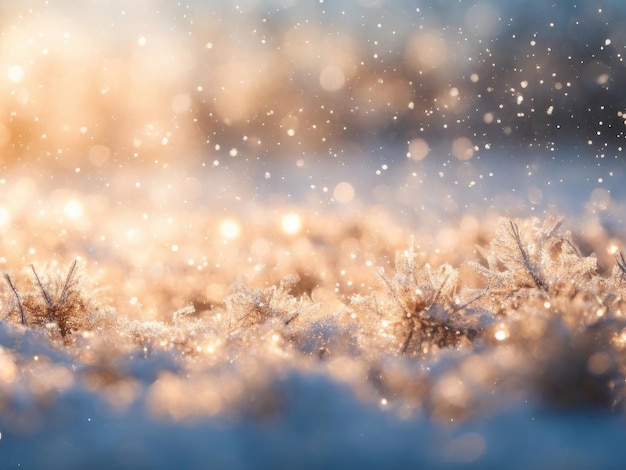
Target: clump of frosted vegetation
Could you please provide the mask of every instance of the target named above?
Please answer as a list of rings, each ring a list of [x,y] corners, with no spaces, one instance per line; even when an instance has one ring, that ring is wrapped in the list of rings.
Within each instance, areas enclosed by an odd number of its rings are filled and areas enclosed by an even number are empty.
[[[379,268],[376,273],[384,288],[382,293],[378,292],[365,296],[355,295],[352,300],[354,307],[364,306],[375,314],[370,322],[379,326],[381,330],[381,337],[388,338],[390,350],[397,350],[398,354],[416,356],[443,348],[469,345],[487,325],[481,311],[469,307],[484,294],[485,290],[477,291],[470,289],[465,289],[458,293],[458,271],[448,264],[444,264],[435,269],[429,264],[420,267],[415,261],[416,254],[413,248],[396,254],[394,277],[388,277],[383,269]]]
[[[10,289],[10,295],[5,301],[6,317],[16,310],[19,312],[19,321],[23,326],[32,327],[44,327],[50,331],[53,336],[59,336],[64,340],[69,340],[72,332],[100,330],[114,321],[111,309],[100,305],[93,296],[88,294],[81,289],[82,280],[77,271],[76,259],[69,267],[67,272],[64,276],[60,271],[47,270],[44,278],[40,275],[34,265],[30,265],[31,275],[31,282],[29,288],[21,293],[9,273],[5,273],[4,277]]]
[[[462,421],[515,401],[528,400],[546,407],[571,409],[585,407],[624,414],[626,366],[626,331],[624,291],[626,287],[626,263],[619,253],[610,272],[599,273],[595,254],[584,254],[562,222],[531,220],[500,220],[494,232],[482,231],[472,241],[476,250],[459,266],[437,261],[414,242],[396,252],[394,263],[368,269],[351,293],[332,299],[300,285],[302,280],[295,272],[307,272],[305,265],[296,265],[275,284],[255,288],[241,278],[232,284],[230,293],[220,302],[206,307],[195,298],[163,320],[133,318],[106,305],[98,291],[93,291],[76,261],[63,269],[26,268],[23,272],[7,274],[1,295],[0,354],[0,415],[4,428],[20,433],[22,424],[34,413],[44,413],[66,389],[78,388],[95,394],[121,413],[139,402],[150,413],[176,420],[196,420],[218,415],[260,421],[283,415],[289,402],[278,386],[289,372],[316,373],[350,386],[362,401],[408,416],[419,411],[440,419]]]

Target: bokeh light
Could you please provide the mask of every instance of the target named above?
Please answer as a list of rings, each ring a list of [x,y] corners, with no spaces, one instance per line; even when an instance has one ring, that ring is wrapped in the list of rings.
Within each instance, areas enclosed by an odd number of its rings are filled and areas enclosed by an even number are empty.
[[[300,215],[296,213],[292,212],[284,215],[281,219],[281,225],[282,229],[286,234],[293,235],[297,234],[302,228],[302,223]]]
[[[241,233],[241,225],[234,219],[227,219],[220,223],[219,232],[221,236],[228,240],[233,240],[239,237]]]

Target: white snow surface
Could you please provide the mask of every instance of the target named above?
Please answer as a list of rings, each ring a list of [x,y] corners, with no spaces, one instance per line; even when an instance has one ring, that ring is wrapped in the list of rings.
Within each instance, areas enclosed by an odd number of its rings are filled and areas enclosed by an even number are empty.
[[[13,383],[13,394],[1,390],[0,401],[4,409],[0,416],[0,468],[38,468],[57,469],[80,468],[222,468],[237,469],[260,468],[568,468],[621,468],[625,454],[626,429],[622,417],[590,411],[558,412],[525,401],[459,424],[437,422],[426,416],[400,418],[393,412],[362,403],[344,386],[321,374],[293,372],[271,384],[271,392],[280,399],[280,411],[264,417],[245,414],[177,421],[151,415],[146,409],[145,395],[122,411],[112,409],[98,394],[76,385],[60,390],[42,403],[25,384]],[[45,356],[55,364],[74,369],[80,368],[67,353],[51,347],[40,331],[19,331],[0,323],[0,347],[23,357]],[[171,370],[177,359],[171,353],[161,353],[152,358],[139,357],[129,358],[128,368],[145,385],[149,385],[161,371]]]

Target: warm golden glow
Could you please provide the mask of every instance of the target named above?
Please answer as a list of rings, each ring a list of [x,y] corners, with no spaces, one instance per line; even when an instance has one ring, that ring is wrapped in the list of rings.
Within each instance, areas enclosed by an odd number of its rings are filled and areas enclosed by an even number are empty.
[[[427,142],[423,139],[419,138],[415,138],[410,141],[408,146],[408,150],[407,157],[419,161],[424,159],[428,154],[430,150]]]
[[[626,112],[607,105],[600,124],[575,92],[595,86],[599,102],[618,82],[620,67],[609,70],[604,61],[621,59],[620,36],[589,42],[585,55],[598,59],[583,65],[572,46],[563,59],[553,50],[556,34],[517,34],[519,26],[497,2],[441,2],[432,10],[419,3],[366,0],[330,6],[330,1],[273,0],[271,9],[261,2],[171,2],[144,0],[137,2],[76,2],[66,11],[54,2],[4,2],[0,24],[0,401],[1,438],[25,442],[37,457],[36,443],[70,442],[62,433],[50,440],[41,435],[76,425],[69,436],[79,435],[86,419],[99,418],[89,432],[115,432],[128,419],[142,418],[170,429],[224,431],[229,443],[243,422],[249,443],[256,432],[270,431],[272,443],[284,442],[272,432],[306,413],[325,419],[336,411],[335,392],[346,385],[363,404],[345,407],[345,391],[338,393],[347,413],[368,413],[390,425],[397,417],[470,423],[454,430],[442,425],[427,442],[445,462],[481,466],[481,455],[505,455],[492,444],[492,430],[473,426],[475,415],[515,400],[514,417],[554,398],[553,378],[576,390],[599,389],[600,409],[624,412],[626,273],[620,229],[626,209],[614,182],[624,177],[622,169],[601,166],[624,153],[603,146],[605,134],[620,139]],[[568,158],[589,153],[594,161],[581,172],[562,175],[539,162],[527,165],[520,154],[558,145],[546,139],[545,124],[562,139],[591,122],[600,156],[577,147]],[[574,185],[580,210],[571,231],[545,215],[555,192]],[[114,454],[122,463],[143,440],[138,434]],[[297,456],[327,451],[310,440]],[[500,48],[520,41],[535,44],[509,54]],[[521,165],[523,178],[512,182],[513,169]],[[492,158],[491,148],[517,158]],[[238,455],[218,463],[246,464]],[[489,38],[507,24],[506,38]],[[540,214],[547,219],[521,218],[527,213]],[[61,457],[78,455],[73,445]],[[408,432],[414,445],[422,433]],[[140,422],[130,432],[148,429]]]
[[[331,66],[323,69],[320,74],[320,84],[324,90],[329,91],[335,91],[339,90],[344,86],[345,82],[345,76],[342,70],[337,67]]]
[[[8,67],[7,77],[11,82],[16,83],[21,82],[24,77],[24,71],[21,66],[17,65],[12,65]]]
[[[72,219],[76,219],[80,218],[83,214],[83,206],[80,201],[74,199],[67,202],[64,208],[64,211],[67,216]]]
[[[8,224],[10,219],[8,210],[6,208],[0,207],[0,226],[3,226]]]
[[[417,70],[436,68],[442,66],[445,62],[447,58],[447,52],[448,50],[445,38],[439,33],[433,30],[423,31],[417,33],[409,40],[406,51],[406,58],[409,64]]]
[[[290,235],[295,235],[300,231],[302,226],[302,222],[300,216],[296,212],[292,212],[283,216],[281,220],[281,224],[282,230],[286,233]]]
[[[337,202],[342,203],[348,203],[352,201],[355,195],[355,191],[353,186],[347,182],[341,182],[337,184],[333,192],[333,196]]]
[[[234,219],[226,219],[221,223],[219,227],[219,231],[221,236],[226,239],[231,240],[235,239],[239,237],[241,232],[241,227],[239,223]]]
[[[503,341],[507,339],[509,335],[508,336],[508,332],[504,329],[498,329],[495,333],[494,335],[496,340],[501,341]]]
[[[452,149],[452,153],[460,160],[464,161],[468,160],[472,158],[475,150],[472,143],[469,139],[464,137],[460,137],[453,141]]]

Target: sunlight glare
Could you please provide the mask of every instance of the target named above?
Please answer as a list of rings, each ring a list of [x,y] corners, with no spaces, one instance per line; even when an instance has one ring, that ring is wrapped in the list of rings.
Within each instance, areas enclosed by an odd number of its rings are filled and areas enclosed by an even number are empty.
[[[495,333],[494,336],[497,341],[503,341],[509,337],[509,333],[504,323],[500,323],[499,328]]]
[[[64,208],[64,211],[68,217],[72,219],[76,219],[80,218],[83,214],[83,208],[81,203],[77,200],[73,199],[73,200],[68,201]]]
[[[8,210],[2,207],[0,207],[0,226],[4,226],[8,225],[9,221],[9,214]]]
[[[22,67],[18,65],[12,65],[8,67],[8,71],[7,75],[10,82],[16,83],[21,82],[24,77],[24,71]]]
[[[495,334],[495,338],[499,341],[506,339],[506,332],[502,330],[498,330]]]
[[[241,232],[241,226],[236,220],[232,219],[228,219],[223,221],[220,225],[219,230],[221,236],[226,239],[231,240],[238,238]]]
[[[295,235],[301,230],[302,226],[302,222],[300,216],[296,213],[292,212],[287,214],[282,217],[281,224],[282,229],[286,234],[291,235]]]

